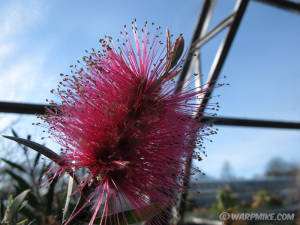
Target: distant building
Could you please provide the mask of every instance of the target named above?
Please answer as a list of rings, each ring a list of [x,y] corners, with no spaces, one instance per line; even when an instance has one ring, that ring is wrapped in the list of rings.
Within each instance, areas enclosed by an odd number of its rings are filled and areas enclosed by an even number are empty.
[[[193,194],[196,200],[197,205],[201,207],[210,207],[216,200],[216,194],[219,189],[229,187],[232,191],[237,197],[239,201],[247,200],[251,201],[253,195],[262,190],[266,190],[270,193],[276,193],[284,197],[288,203],[294,200],[289,196],[300,195],[300,190],[299,185],[296,178],[284,177],[279,177],[277,178],[266,178],[247,180],[230,180],[232,181],[224,180],[201,180],[197,183],[193,183],[191,186],[191,194]]]

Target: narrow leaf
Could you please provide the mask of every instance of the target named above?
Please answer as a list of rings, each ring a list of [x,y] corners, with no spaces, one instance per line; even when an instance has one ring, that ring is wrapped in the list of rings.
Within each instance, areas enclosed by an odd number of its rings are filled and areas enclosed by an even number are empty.
[[[169,58],[170,56],[172,43],[171,40],[171,36],[168,28],[166,28],[166,46],[167,50],[166,48],[167,52],[167,57]]]
[[[9,197],[6,209],[4,215],[4,216],[0,224],[6,223],[8,219],[9,214],[13,201],[13,196],[11,195],[9,195]]]
[[[31,221],[26,225],[34,225],[36,222],[36,220],[33,220]]]
[[[23,220],[17,223],[17,225],[23,225],[27,223],[28,221],[28,219],[23,219]]]
[[[180,34],[180,36],[176,39],[173,50],[172,55],[172,59],[170,68],[171,68],[176,65],[178,61],[182,55],[184,48],[184,40],[182,34]]]
[[[49,187],[48,191],[45,197],[46,201],[46,210],[48,214],[51,214],[53,202],[55,188],[55,184],[56,185],[58,180],[57,177],[51,182],[51,183]]]
[[[28,207],[22,207],[24,208],[20,209],[20,213],[31,220],[38,221],[40,220],[40,211],[32,209]],[[35,224],[39,224],[41,223],[37,223]]]
[[[27,155],[27,154],[28,148],[27,150],[26,146],[21,145],[23,144],[18,143],[22,148],[25,154]],[[15,138],[19,138],[18,134],[17,133],[14,129],[11,129],[11,131],[13,135]]]
[[[26,172],[26,170],[21,166],[11,161],[7,160],[3,158],[0,158],[0,160],[4,162],[13,168],[14,168],[22,172]]]
[[[16,137],[7,136],[3,135],[3,137],[4,137],[11,140],[16,141],[16,142],[24,145],[31,148],[36,151],[47,157],[52,160],[58,164],[62,166],[64,165],[62,160],[60,156],[53,151],[46,147],[42,145],[32,141]]]
[[[36,156],[34,161],[34,165],[33,168],[37,168],[36,167],[39,161],[41,154],[39,151]]]
[[[21,177],[12,171],[7,169],[4,171],[9,174],[12,178],[16,180],[19,186],[22,190],[29,189],[31,188],[29,184]]]
[[[22,191],[27,189],[31,189],[30,185],[20,176],[14,173],[13,171],[9,170],[5,170],[11,177],[17,181],[18,185],[17,190],[22,190]],[[31,206],[37,209],[41,208],[40,207],[40,205],[36,197],[31,193],[29,193],[28,196],[28,201]]]
[[[31,221],[26,225],[34,225],[36,222],[36,220],[33,220]]]
[[[183,70],[178,70],[180,71],[175,71],[171,74],[168,74],[166,81],[172,80],[176,78],[182,71]]]
[[[69,206],[72,193],[73,185],[74,181],[72,177],[70,175],[69,179],[67,193],[66,200],[63,212],[63,221],[65,221],[67,213]]]
[[[161,83],[166,82],[170,80],[175,78],[178,74],[182,72],[181,70],[176,72],[177,71],[170,72],[170,71],[173,67],[177,65],[178,62],[182,55],[184,48],[184,40],[182,34],[179,34],[181,35],[177,38],[172,50],[173,51],[169,50],[167,51],[169,52],[167,58],[166,66],[164,69],[164,71],[161,76],[157,79],[156,84],[153,85],[152,90],[157,88]],[[167,28],[167,35],[166,33],[167,38],[167,49],[169,44],[170,46],[170,40],[168,40],[171,37]]]
[[[4,205],[3,200],[0,200],[0,217],[1,219],[4,215]]]
[[[10,209],[8,216],[8,221],[10,225],[15,225],[16,223],[17,214],[19,209],[26,197],[30,191],[31,190],[25,190],[15,198]]]
[[[48,169],[47,170],[46,164],[44,161],[43,164],[41,168],[40,173],[38,177],[38,182],[41,183],[42,181],[43,176],[44,176]]]
[[[41,154],[47,157],[56,163],[61,166],[64,166],[65,164],[61,157],[53,151],[46,147],[38,143],[26,139],[15,137],[3,135],[2,136],[6,138],[14,141],[20,144],[22,144],[26,146],[31,148]],[[69,170],[65,171],[70,174],[70,176],[74,177],[76,184],[78,184],[78,179],[73,175],[73,171]],[[37,161],[35,162],[38,162],[38,159],[36,158]]]
[[[20,207],[19,210],[21,210],[28,204],[28,200],[27,200],[23,201],[23,202]]]
[[[19,137],[15,130],[13,129],[11,130],[14,137],[18,138]]]

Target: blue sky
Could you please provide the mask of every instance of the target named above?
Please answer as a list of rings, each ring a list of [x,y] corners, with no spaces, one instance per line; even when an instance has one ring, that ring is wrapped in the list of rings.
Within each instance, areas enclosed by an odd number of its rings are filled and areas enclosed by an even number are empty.
[[[152,21],[164,28],[168,27],[176,35],[183,33],[186,43],[189,44],[203,1],[186,0],[182,1],[177,0],[151,1],[104,1],[94,0],[86,1],[30,0],[26,1],[10,0],[0,1],[0,100],[45,103],[45,99],[50,97],[49,91],[59,82],[59,73],[68,73],[70,64],[73,64],[84,55],[84,49],[98,48],[98,39],[106,34],[117,37],[124,24],[130,24],[133,18],[137,18],[138,24],[143,24],[145,20]],[[299,42],[300,30],[300,16],[286,11],[255,2],[250,2],[224,67],[221,73],[226,76],[230,86],[220,88],[214,93],[222,95],[218,100],[221,106],[219,116],[229,116],[253,118],[300,121],[299,89],[300,79],[300,46]],[[219,127],[219,134],[212,138],[214,142],[206,144],[208,156],[199,166],[208,174],[215,176],[219,176],[222,165],[226,160],[230,162],[236,176],[250,177],[256,174],[262,173],[266,163],[270,158],[278,156],[291,161],[299,161],[300,131],[227,127]],[[203,72],[207,75],[220,41],[224,35],[224,31],[203,47],[201,52],[203,61]],[[212,20],[212,27],[232,11],[235,1],[230,0],[224,1],[218,0]],[[21,122],[16,125],[16,129],[22,128],[22,134],[32,133],[37,141],[41,131],[29,125],[36,120],[34,116],[22,116]],[[16,119],[16,115],[0,114],[0,130]]]

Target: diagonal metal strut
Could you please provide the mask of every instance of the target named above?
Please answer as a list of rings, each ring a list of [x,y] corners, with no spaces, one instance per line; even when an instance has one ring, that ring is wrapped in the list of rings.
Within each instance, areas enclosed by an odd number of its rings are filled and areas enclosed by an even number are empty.
[[[201,97],[199,104],[199,108],[195,118],[199,118],[203,120],[203,114],[205,109],[213,90],[215,84],[218,79],[219,75],[229,51],[245,11],[248,4],[249,0],[237,0],[233,13],[224,20],[205,36],[205,30],[202,34],[201,32],[199,37],[195,39],[195,35],[199,36],[198,34],[194,34],[194,36],[190,50],[189,57],[194,54],[195,46],[199,46],[200,47],[212,37],[216,34],[222,30],[227,26],[230,25],[226,35],[218,50],[211,68],[208,78],[207,82],[205,84],[204,88],[208,88],[208,91],[204,93]],[[178,87],[175,91],[181,91],[184,87],[183,83],[188,79],[191,73],[187,74],[191,69],[192,64],[193,60],[189,60],[185,65],[183,71],[179,80]],[[179,212],[180,216],[179,224],[183,224],[184,214],[186,206],[186,199],[188,193],[184,192],[181,197],[179,208]],[[184,186],[189,186],[190,173],[192,162],[192,158],[187,158],[185,172]],[[205,9],[206,4],[210,1],[205,1],[203,8]],[[202,10],[200,20],[201,21],[203,10]],[[210,8],[212,13],[213,6]],[[197,26],[201,25],[200,21]],[[196,31],[201,29],[196,28]],[[208,20],[210,20],[210,16]],[[200,55],[200,49],[199,52]]]

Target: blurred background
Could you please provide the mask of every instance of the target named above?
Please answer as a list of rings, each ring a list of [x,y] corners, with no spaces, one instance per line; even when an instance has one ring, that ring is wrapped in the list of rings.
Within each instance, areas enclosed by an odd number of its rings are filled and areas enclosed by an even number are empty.
[[[175,37],[182,33],[185,39],[186,49],[189,47],[204,1],[200,0],[128,1],[58,1],[30,0],[26,1],[12,0],[8,1],[2,0],[0,4],[0,101],[46,104],[46,98],[52,99],[50,90],[56,87],[60,79],[59,73],[70,73],[69,65],[73,64],[84,55],[84,49],[99,48],[98,40],[105,35],[109,35],[116,39],[125,24],[129,25],[135,17],[140,28],[145,21],[154,22],[164,28],[168,27]],[[281,210],[296,212],[300,211],[300,184],[299,159],[300,136],[299,129],[256,128],[250,127],[216,126],[219,130],[218,134],[210,137],[213,142],[207,140],[205,144],[207,155],[201,162],[192,162],[207,175],[196,175],[191,178],[191,189],[187,197],[186,214],[186,223],[203,224],[199,218],[219,221],[219,214],[227,208],[237,212],[277,212]],[[300,14],[295,13],[255,1],[250,0],[220,75],[231,85],[215,89],[213,95],[221,107],[218,116],[300,122],[300,65],[299,61],[300,55]],[[0,156],[3,160],[0,164],[1,179],[0,186],[0,196],[3,201],[8,198],[9,193],[13,194],[40,182],[39,176],[44,172],[48,162],[11,141],[0,138]],[[40,142],[53,149],[59,150],[59,146],[49,139],[41,140],[42,129],[31,124],[37,122],[36,116],[5,113],[0,113],[0,134],[12,135],[12,128],[15,132],[14,135]],[[36,215],[36,219],[45,224],[55,224],[55,218],[51,216],[61,209],[64,201],[63,184],[58,184],[57,191],[49,194],[47,190],[36,190],[31,197],[31,201],[37,201],[44,210],[42,214]],[[205,79],[208,75],[218,48],[226,33],[222,31],[201,48],[202,72]],[[208,30],[216,25],[233,11],[236,0],[217,0]],[[38,167],[33,169],[29,164],[35,162]],[[48,197],[54,195],[55,203]],[[296,220],[285,224],[297,224]],[[15,165],[23,165],[21,169]],[[49,201],[53,204],[49,209]]]

